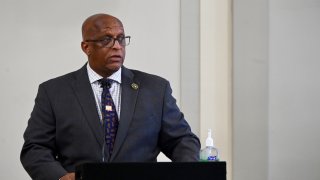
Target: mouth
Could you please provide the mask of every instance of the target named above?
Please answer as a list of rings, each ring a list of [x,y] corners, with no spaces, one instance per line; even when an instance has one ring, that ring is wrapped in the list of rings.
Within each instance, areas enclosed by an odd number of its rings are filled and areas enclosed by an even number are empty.
[[[108,58],[108,59],[113,62],[117,62],[122,61],[123,57],[122,59],[122,56],[118,55],[113,55]]]

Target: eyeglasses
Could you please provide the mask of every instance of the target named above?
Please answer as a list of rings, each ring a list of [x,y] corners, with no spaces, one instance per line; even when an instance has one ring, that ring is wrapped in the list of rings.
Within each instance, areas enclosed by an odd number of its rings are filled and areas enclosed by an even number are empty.
[[[124,46],[128,46],[130,44],[130,40],[131,36],[122,36],[115,38],[108,36],[107,36],[102,39],[94,40],[85,40],[85,42],[96,42],[101,43],[102,46],[108,48],[110,48],[114,46],[116,39],[120,45],[124,47]]]

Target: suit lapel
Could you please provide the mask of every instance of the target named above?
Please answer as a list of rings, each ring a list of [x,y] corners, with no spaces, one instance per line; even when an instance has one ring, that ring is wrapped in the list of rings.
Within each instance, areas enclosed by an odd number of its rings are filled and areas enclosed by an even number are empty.
[[[76,79],[72,85],[77,98],[82,108],[82,110],[88,123],[96,138],[102,149],[102,147],[104,138],[103,127],[101,126],[99,116],[97,111],[96,104],[94,96],[91,85],[90,84],[87,72],[86,65],[76,72],[78,73]]]
[[[132,118],[134,111],[137,98],[139,90],[139,83],[138,81],[134,81],[133,76],[134,76],[132,72],[124,67],[122,67],[122,80],[121,87],[122,85],[121,98],[121,106],[120,121],[115,141],[113,152],[111,156],[110,161],[112,161],[115,157],[119,150],[127,134],[128,129],[132,120]],[[134,85],[138,85],[134,87],[133,88]]]

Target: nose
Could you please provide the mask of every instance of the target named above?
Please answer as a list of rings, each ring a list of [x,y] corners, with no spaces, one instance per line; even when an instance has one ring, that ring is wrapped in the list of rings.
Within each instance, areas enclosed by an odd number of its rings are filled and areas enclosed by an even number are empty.
[[[114,42],[114,44],[112,48],[117,49],[121,49],[122,47],[119,42],[119,41],[115,39]]]

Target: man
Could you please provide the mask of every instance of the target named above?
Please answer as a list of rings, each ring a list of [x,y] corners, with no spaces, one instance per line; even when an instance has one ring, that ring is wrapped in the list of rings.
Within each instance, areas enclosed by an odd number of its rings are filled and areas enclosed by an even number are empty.
[[[160,77],[129,69],[123,66],[125,55],[125,46],[129,44],[131,38],[125,35],[124,29],[121,21],[113,16],[105,14],[96,14],[86,19],[83,24],[82,29],[83,40],[81,44],[82,49],[88,57],[88,63],[78,70],[63,76],[45,82],[40,85],[33,110],[24,135],[25,142],[21,152],[21,161],[25,169],[33,179],[50,180],[69,180],[74,179],[75,166],[87,162],[155,162],[160,150],[173,161],[197,161],[200,147],[199,139],[192,133],[190,128],[176,104],[175,99],[171,96],[172,91],[168,82]],[[108,93],[112,96],[110,105],[104,104]],[[110,79],[107,89],[103,86],[104,79]],[[109,123],[116,128],[109,127]],[[108,141],[107,137],[112,139]]]

